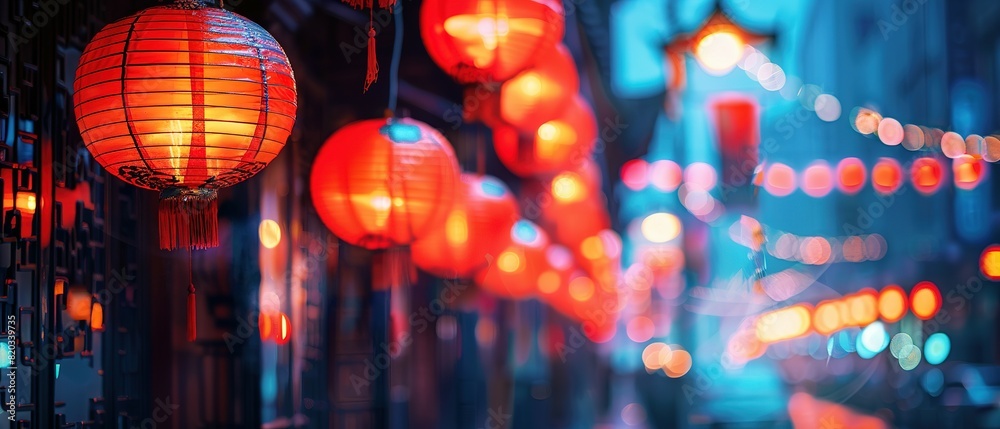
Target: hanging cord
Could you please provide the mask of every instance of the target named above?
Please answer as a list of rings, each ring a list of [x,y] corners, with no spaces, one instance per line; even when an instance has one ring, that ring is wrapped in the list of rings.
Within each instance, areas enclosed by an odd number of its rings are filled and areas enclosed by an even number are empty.
[[[187,340],[191,342],[195,341],[197,337],[197,331],[196,314],[197,310],[195,290],[193,282],[193,260],[192,251],[189,247],[188,251],[189,261],[189,284],[187,302]]]
[[[390,68],[390,83],[388,109],[394,115],[396,111],[398,95],[399,78],[398,73],[401,54],[402,50],[403,28],[402,10],[403,6],[400,2],[394,6],[392,10],[394,16],[395,32],[392,58]]]

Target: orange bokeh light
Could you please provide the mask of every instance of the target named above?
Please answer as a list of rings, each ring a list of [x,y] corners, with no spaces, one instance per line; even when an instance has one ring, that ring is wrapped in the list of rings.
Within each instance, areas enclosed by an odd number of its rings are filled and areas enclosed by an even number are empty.
[[[803,304],[799,304],[762,314],[757,320],[755,326],[757,339],[764,343],[771,343],[796,338],[804,335],[809,332],[811,325],[811,309],[807,306]]]
[[[837,168],[838,182],[838,186],[841,191],[850,195],[857,193],[864,185],[866,178],[866,173],[864,165],[860,159],[856,158],[845,158],[839,163]]]
[[[889,158],[881,158],[873,168],[872,173],[872,180],[873,188],[878,192],[882,194],[888,194],[896,191],[900,186],[902,182],[902,174],[900,165],[896,160]]]
[[[962,155],[957,157],[953,161],[953,174],[956,187],[966,190],[974,189],[982,180],[984,176],[984,166],[982,161],[969,155]]]
[[[927,195],[934,193],[940,187],[943,176],[943,169],[937,159],[929,157],[925,157],[915,160],[912,165],[910,171],[911,177],[911,181],[915,189],[922,194]]]
[[[897,285],[890,285],[882,289],[878,299],[878,309],[883,321],[890,323],[898,321],[904,316],[907,309],[907,298],[905,293],[901,287]]]
[[[985,249],[981,255],[980,262],[980,268],[983,275],[989,279],[995,281],[1000,281],[1000,245],[991,245]]]
[[[917,284],[911,292],[910,299],[912,311],[916,317],[922,320],[927,320],[932,318],[940,308],[942,303],[940,293],[936,285],[928,281],[924,281]]]
[[[822,302],[816,307],[813,316],[813,326],[817,333],[826,336],[843,328],[845,322],[841,316],[841,312],[837,301],[832,300]]]

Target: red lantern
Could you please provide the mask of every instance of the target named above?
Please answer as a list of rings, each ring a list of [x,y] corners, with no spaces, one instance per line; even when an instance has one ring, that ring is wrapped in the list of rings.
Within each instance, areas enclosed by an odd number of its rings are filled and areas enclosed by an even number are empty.
[[[264,168],[281,151],[293,127],[296,114],[296,90],[292,69],[279,44],[261,26],[236,14],[192,0],[154,7],[105,26],[84,49],[77,71],[73,94],[76,120],[83,140],[96,161],[116,177],[139,187],[160,191],[160,244],[163,249],[213,247],[218,245],[216,189],[242,182]]]
[[[469,278],[493,259],[510,243],[509,231],[518,217],[518,207],[513,195],[503,183],[493,177],[470,174],[463,174],[454,205],[446,221],[411,246],[412,257],[416,266],[436,276],[444,278]]]
[[[503,82],[535,63],[542,53],[562,39],[564,28],[563,10],[560,2],[552,0],[491,0],[477,1],[425,0],[422,5],[420,17],[421,35],[430,56],[442,69],[463,84],[476,83]]]
[[[901,186],[902,180],[902,173],[900,165],[896,160],[889,158],[881,158],[873,168],[871,180],[874,190],[881,194],[890,194],[894,192]]]
[[[546,122],[558,118],[571,102],[579,87],[579,79],[574,61],[568,50],[560,44],[546,51],[532,68],[527,69],[501,85],[499,91],[492,92],[482,104],[478,115],[481,120],[492,127],[507,125],[526,133],[534,133]]]
[[[597,124],[591,107],[581,96],[575,95],[571,102],[559,116],[539,126],[532,134],[524,136],[511,126],[499,125],[494,129],[494,148],[501,162],[512,172],[523,177],[551,173],[570,168],[589,158],[597,138]]]
[[[553,240],[576,251],[584,239],[596,235],[601,231],[610,228],[610,219],[605,205],[606,201],[599,184],[600,175],[594,162],[589,160],[574,170],[564,171],[547,180],[534,181],[525,184],[523,192],[533,204],[525,208],[527,215],[537,216],[538,224],[552,236]]]
[[[422,122],[405,118],[401,119],[376,119],[354,122],[335,132],[317,153],[310,180],[311,196],[319,217],[335,235],[352,244],[371,249],[380,249],[409,244],[443,223],[453,205],[459,176],[459,169],[451,146],[441,134]]]
[[[531,295],[537,288],[539,276],[548,269],[546,252],[549,245],[549,240],[546,234],[538,226],[527,220],[518,220],[510,230],[510,245],[498,254],[496,258],[490,266],[480,271],[476,276],[476,282],[485,290],[498,296],[518,299]]]

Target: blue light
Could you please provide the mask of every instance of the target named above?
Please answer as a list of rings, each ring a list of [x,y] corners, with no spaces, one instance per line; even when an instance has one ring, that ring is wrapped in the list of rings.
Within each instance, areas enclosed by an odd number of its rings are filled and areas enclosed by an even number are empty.
[[[530,221],[522,220],[517,221],[512,229],[512,235],[515,240],[524,243],[530,243],[537,239],[538,235],[538,232],[534,224],[533,225]]]
[[[860,357],[867,359],[871,359],[887,347],[890,341],[889,334],[885,331],[884,326],[881,322],[876,322],[863,329],[857,340],[857,351]]]
[[[501,197],[505,195],[506,191],[504,185],[492,179],[486,178],[481,183],[481,188],[484,194],[494,197]]]
[[[951,344],[950,339],[946,334],[938,332],[929,336],[925,342],[924,347],[924,356],[926,361],[934,366],[944,362],[950,353]]]
[[[421,130],[418,126],[396,122],[392,122],[380,128],[381,133],[387,136],[393,141],[399,143],[414,143],[421,140]]]
[[[944,383],[944,376],[940,369],[936,368],[931,368],[921,379],[921,385],[930,395],[937,396],[941,393]]]
[[[11,359],[11,353],[9,348],[8,343],[4,342],[0,344],[0,368],[10,368]]]

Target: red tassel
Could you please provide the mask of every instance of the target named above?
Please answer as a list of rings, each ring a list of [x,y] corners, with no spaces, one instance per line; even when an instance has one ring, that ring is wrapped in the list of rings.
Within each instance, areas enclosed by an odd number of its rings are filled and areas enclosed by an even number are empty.
[[[161,249],[170,250],[181,248],[192,249],[204,249],[218,246],[218,213],[217,194],[215,190],[207,189],[194,189],[168,188],[161,191],[159,206],[159,236]]]
[[[356,9],[366,8],[370,9],[373,5],[373,0],[341,0],[345,3]]]
[[[197,308],[196,301],[195,288],[192,283],[188,288],[189,293],[187,299],[187,340],[191,342],[195,341],[197,337],[197,322],[196,318]]]
[[[384,9],[388,9],[391,11],[396,4],[396,0],[379,0],[379,6]]]
[[[375,38],[376,33],[372,24],[369,31],[367,67],[366,78],[364,88],[365,93],[368,90],[372,83],[377,81],[379,69],[377,61]]]

